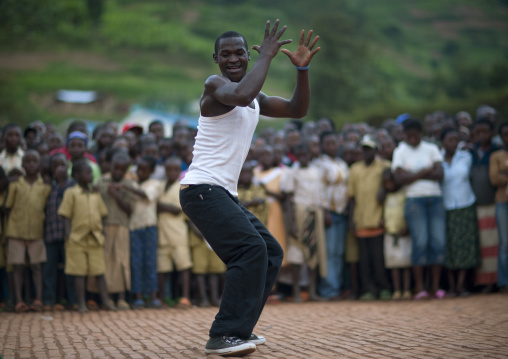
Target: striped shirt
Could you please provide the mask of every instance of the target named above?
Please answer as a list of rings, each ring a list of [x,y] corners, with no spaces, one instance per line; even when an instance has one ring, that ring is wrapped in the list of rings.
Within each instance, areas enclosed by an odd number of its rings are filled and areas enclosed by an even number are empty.
[[[68,179],[63,188],[58,183],[54,182],[51,189],[45,209],[44,234],[44,242],[49,243],[60,241],[64,241],[65,232],[64,229],[64,220],[57,212],[63,198],[64,191],[75,184],[75,180]]]

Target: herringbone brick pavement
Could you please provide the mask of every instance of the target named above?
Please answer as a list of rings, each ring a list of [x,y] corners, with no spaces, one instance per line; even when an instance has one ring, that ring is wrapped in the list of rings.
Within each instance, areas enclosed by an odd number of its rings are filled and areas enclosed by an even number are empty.
[[[508,296],[499,294],[487,295],[476,295],[471,297],[420,302],[372,302],[366,303],[354,301],[292,304],[288,303],[267,305],[254,332],[267,338],[267,343],[258,347],[257,351],[245,358],[474,358],[508,358]],[[0,354],[4,359],[23,358],[205,358],[204,349],[209,327],[216,313],[216,308],[194,308],[187,310],[171,309],[112,312],[99,311],[82,314],[75,312],[10,314],[0,312]]]

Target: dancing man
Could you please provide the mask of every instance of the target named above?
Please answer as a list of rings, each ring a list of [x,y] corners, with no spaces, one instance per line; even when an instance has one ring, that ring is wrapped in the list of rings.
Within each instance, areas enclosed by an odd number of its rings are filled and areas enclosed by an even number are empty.
[[[211,327],[204,353],[225,356],[236,356],[252,353],[266,339],[255,335],[253,331],[276,279],[283,259],[283,252],[277,241],[257,218],[241,205],[237,198],[237,184],[240,172],[247,155],[260,114],[271,117],[286,118],[300,118],[306,115],[310,101],[309,68],[310,61],[320,48],[313,49],[319,37],[312,39],[312,29],[305,38],[304,30],[301,31],[299,45],[295,52],[280,48],[292,40],[279,40],[287,26],[278,31],[279,19],[271,30],[269,20],[265,28],[264,40],[261,44],[251,47],[260,54],[249,73],[247,69],[250,55],[245,38],[237,32],[227,31],[216,39],[213,59],[218,65],[222,75],[213,75],[206,80],[200,102],[200,115],[192,162],[188,171],[181,183],[180,198],[182,209],[201,232],[208,243],[227,266],[225,286],[219,311]],[[268,96],[261,92],[272,60],[280,50],[287,55],[296,68],[297,80],[291,100]]]

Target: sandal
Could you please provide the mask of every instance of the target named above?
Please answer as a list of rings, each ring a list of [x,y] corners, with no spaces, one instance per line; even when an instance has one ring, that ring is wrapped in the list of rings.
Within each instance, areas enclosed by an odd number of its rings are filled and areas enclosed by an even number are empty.
[[[44,308],[43,303],[38,300],[34,300],[30,306],[29,309],[36,312],[43,312],[44,310]]]
[[[176,306],[178,308],[183,309],[187,309],[191,308],[191,303],[188,298],[184,297],[182,297]]]
[[[21,313],[26,312],[30,309],[29,308],[24,302],[18,302],[15,306],[15,312],[17,313]]]
[[[133,302],[132,307],[132,309],[140,309],[145,307],[145,301],[144,303],[143,299],[137,299]]]
[[[58,303],[56,304],[52,307],[52,311],[57,312],[66,310],[65,309],[65,307],[61,304]]]
[[[94,311],[95,311],[99,310],[99,306],[98,306],[97,302],[96,302],[93,300],[88,300],[87,302],[87,306],[89,310]]]
[[[438,299],[444,299],[446,295],[446,292],[444,290],[440,289],[438,290],[434,293],[433,298]]]
[[[420,291],[420,292],[415,295],[414,295],[413,299],[416,300],[420,300],[429,299],[429,295],[427,291]]]

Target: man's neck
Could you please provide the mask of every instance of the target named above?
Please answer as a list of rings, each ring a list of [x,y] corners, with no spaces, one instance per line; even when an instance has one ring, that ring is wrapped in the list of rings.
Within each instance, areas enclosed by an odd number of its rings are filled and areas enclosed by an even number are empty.
[[[38,175],[36,174],[34,175],[26,175],[25,177],[25,181],[30,184],[32,184],[36,182],[38,178]]]
[[[176,181],[173,181],[167,180],[165,188],[166,190],[172,186]]]
[[[11,148],[5,147],[5,150],[8,154],[13,155],[17,153],[19,147]]]
[[[491,142],[480,144],[478,148],[478,149],[485,152],[491,149],[492,147],[492,142],[490,141]]]
[[[89,192],[89,189],[88,184],[78,183],[78,185],[84,190],[82,191]]]
[[[68,177],[65,178],[57,179],[57,183],[60,187],[64,188],[67,183],[68,179]]]

